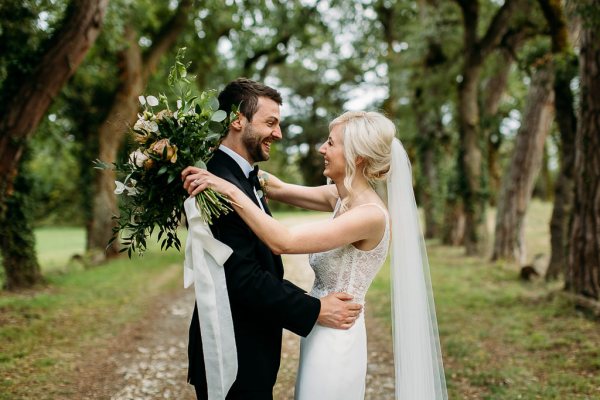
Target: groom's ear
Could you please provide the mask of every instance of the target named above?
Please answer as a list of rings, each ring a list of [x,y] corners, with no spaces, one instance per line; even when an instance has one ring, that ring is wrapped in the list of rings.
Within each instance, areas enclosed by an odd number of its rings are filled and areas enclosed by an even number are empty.
[[[236,113],[236,118],[231,122],[230,127],[237,131],[241,131],[245,125],[247,121],[244,115],[239,112]]]

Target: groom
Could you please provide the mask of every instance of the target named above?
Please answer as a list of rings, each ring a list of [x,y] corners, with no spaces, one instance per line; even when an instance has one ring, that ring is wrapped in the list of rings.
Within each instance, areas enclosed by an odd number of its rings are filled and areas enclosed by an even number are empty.
[[[361,309],[360,305],[348,302],[352,296],[342,293],[335,293],[319,299],[310,296],[293,284],[283,279],[283,268],[281,257],[276,255],[254,234],[237,213],[231,212],[215,220],[211,228],[214,237],[231,247],[234,252],[224,265],[233,321],[238,360],[238,375],[226,399],[235,400],[270,400],[280,364],[282,333],[283,327],[301,336],[308,336],[315,323],[334,328],[350,328]],[[241,78],[228,84],[219,95],[220,108],[229,114],[234,106],[239,106],[238,118],[231,122],[228,132],[221,145],[207,165],[209,171],[237,185],[266,212],[271,214],[263,197],[259,198],[250,178],[254,163],[268,160],[271,144],[282,138],[280,126],[280,106],[282,102],[280,94],[274,89],[249,79]],[[196,304],[190,328],[188,353],[189,361],[188,382],[194,385],[198,399],[207,399],[207,384],[198,317],[198,309]],[[194,167],[187,167],[182,173],[185,189],[191,193],[194,188],[189,186],[193,179],[184,179],[199,170]]]

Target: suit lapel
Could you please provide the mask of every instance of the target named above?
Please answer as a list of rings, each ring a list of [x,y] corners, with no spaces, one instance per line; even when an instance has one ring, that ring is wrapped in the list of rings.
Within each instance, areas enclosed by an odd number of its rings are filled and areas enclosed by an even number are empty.
[[[228,155],[220,150],[217,149],[213,154],[212,158],[207,164],[208,170],[236,185],[258,206],[258,201],[254,193],[253,186],[245,176],[238,163]],[[283,277],[283,266],[281,256],[273,254],[268,247],[255,236],[260,243],[262,248],[271,255],[272,263],[262,264],[263,268],[272,270],[281,280]],[[261,201],[267,214],[271,215],[270,211],[263,196]]]
[[[273,216],[272,215],[268,206],[267,203],[265,196],[263,196],[260,200],[262,205],[263,205],[264,210],[269,216]]]
[[[244,174],[241,168],[237,162],[224,152],[218,149],[213,154],[213,158],[209,161],[209,165],[213,163],[213,165],[222,167],[230,172],[230,174],[220,174],[223,178],[231,177],[236,179],[227,179],[231,182],[243,190],[246,194],[256,205],[260,207],[252,185],[248,179]]]

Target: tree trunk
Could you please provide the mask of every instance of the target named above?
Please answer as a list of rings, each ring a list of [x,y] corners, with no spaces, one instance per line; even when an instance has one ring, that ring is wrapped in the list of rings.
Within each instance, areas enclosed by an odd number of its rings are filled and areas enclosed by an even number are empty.
[[[460,192],[465,214],[465,248],[468,255],[481,254],[485,248],[487,236],[485,221],[486,201],[484,188],[482,184],[482,153],[479,143],[481,135],[478,89],[483,64],[491,52],[498,47],[509,26],[510,19],[518,4],[518,0],[506,0],[495,14],[481,39],[478,38],[479,13],[479,0],[455,0],[462,9],[464,30],[463,39],[465,53],[462,71],[462,79],[459,84],[458,91],[458,106],[459,144],[458,161],[459,172],[461,176]]]
[[[567,260],[570,217],[572,212],[574,195],[574,182],[573,178],[575,158],[575,136],[577,128],[577,120],[574,109],[573,93],[570,87],[570,83],[577,73],[577,58],[572,52],[572,46],[570,38],[578,37],[578,22],[567,21],[562,2],[551,0],[537,0],[547,21],[552,41],[555,69],[555,82],[554,86],[555,96],[556,119],[560,134],[560,171],[554,187],[554,205],[550,224],[551,244],[551,257],[545,276],[546,280],[555,280],[566,271]],[[567,7],[574,7],[573,3],[567,2]],[[569,11],[575,14],[575,9]]]
[[[438,237],[440,233],[439,215],[439,205],[443,206],[438,199],[439,183],[436,159],[435,143],[431,143],[420,150],[419,155],[422,172],[424,179],[424,187],[422,188],[421,205],[424,210],[425,224],[425,238],[430,239]]]
[[[40,57],[34,72],[27,76],[19,76],[18,81],[23,83],[12,92],[3,94],[5,98],[11,97],[3,104],[4,108],[0,121],[0,218],[4,232],[0,241],[2,245],[2,261],[6,277],[5,286],[10,290],[30,287],[42,281],[40,269],[35,252],[35,242],[27,204],[30,187],[27,177],[17,177],[23,154],[29,140],[55,97],[75,71],[98,36],[107,6],[109,0],[75,0],[68,7],[62,26],[51,38]],[[8,80],[17,78],[9,72]]]
[[[558,67],[555,86],[556,119],[560,134],[560,171],[554,187],[554,200],[552,216],[550,223],[551,245],[551,256],[545,277],[548,281],[558,279],[560,275],[565,275],[567,260],[566,260],[570,218],[573,207],[574,195],[575,138],[577,127],[577,120],[574,108],[573,94],[570,87],[570,83],[576,73],[575,64],[568,63],[572,68],[564,68]]]
[[[428,49],[423,59],[422,69],[416,73],[413,80],[417,83],[415,89],[412,103],[418,134],[415,140],[421,172],[420,204],[424,210],[425,222],[425,237],[429,239],[441,236],[440,221],[444,206],[439,173],[438,169],[442,155],[440,148],[442,147],[441,140],[446,133],[442,122],[441,107],[442,102],[439,90],[438,82],[439,70],[447,59],[440,45],[433,38],[429,38],[428,43]]]
[[[191,7],[191,0],[183,0],[175,13],[163,27],[153,40],[153,46],[143,55],[138,43],[138,34],[130,27],[126,28],[124,35],[128,46],[119,53],[120,83],[111,108],[98,131],[98,158],[105,162],[111,163],[115,161],[127,130],[135,122],[139,106],[138,97],[143,91],[151,74],[157,66],[161,58],[174,44],[186,25],[188,13]],[[87,222],[87,250],[98,254],[97,260],[102,260],[104,256],[108,258],[118,255],[120,247],[118,241],[114,240],[108,248],[107,244],[113,236],[114,221],[111,217],[118,214],[117,198],[114,193],[115,185],[115,175],[113,171],[104,170],[97,172],[94,182],[94,197],[91,215],[91,220]]]
[[[98,36],[107,6],[109,0],[74,0],[70,5],[61,28],[54,35],[33,74],[29,76],[11,97],[0,117],[0,204],[4,203],[6,196],[12,193],[12,183],[17,174],[17,166],[27,141],[34,133],[40,121],[55,97],[77,68]]]
[[[101,125],[98,132],[98,158],[104,162],[111,163],[116,161],[117,155],[128,126],[132,126],[135,121],[138,109],[137,98],[143,91],[144,85],[142,74],[142,55],[137,40],[137,33],[130,28],[126,29],[125,36],[128,46],[119,54],[120,76],[121,83],[110,110],[106,118]],[[108,248],[107,244],[113,235],[114,220],[111,218],[118,213],[117,199],[114,193],[115,185],[115,173],[111,170],[97,170],[94,182],[94,194],[92,212],[92,220],[88,222],[87,243],[87,250],[104,252],[107,258],[118,255],[120,247],[118,241],[114,241]]]
[[[554,72],[549,62],[535,71],[526,101],[526,106],[523,116],[523,120],[516,137],[515,146],[507,172],[503,179],[501,192],[499,197],[492,260],[503,259],[517,262],[521,265],[525,264],[526,256],[524,237],[524,218],[533,190],[535,180],[540,170],[544,149],[545,140],[552,124],[554,97],[553,86]]]
[[[383,110],[388,117],[393,120],[397,117],[398,99],[398,88],[397,75],[393,72],[397,70],[397,59],[395,51],[393,49],[393,45],[396,40],[396,22],[395,7],[394,3],[376,2],[375,7],[378,20],[382,27],[383,40],[387,46],[387,51],[384,57],[385,62],[389,71],[387,75],[388,81],[388,96],[384,101],[382,105]]]
[[[460,199],[456,198],[446,200],[444,218],[444,223],[442,229],[442,243],[446,245],[455,246],[459,246],[464,244],[465,218],[464,208]]]
[[[321,136],[310,135],[305,140],[308,145],[308,150],[306,154],[299,157],[299,165],[304,184],[308,186],[317,186],[322,185],[327,181],[323,174],[322,158],[318,152],[319,145],[322,140]],[[319,126],[318,117],[316,114],[316,105],[313,104],[310,116],[309,126]]]
[[[465,234],[464,243],[467,255],[480,255],[484,248],[486,235],[484,222],[485,204],[482,187],[482,153],[479,145],[480,133],[478,95],[478,84],[482,67],[470,65],[465,69],[462,82],[459,88],[459,156],[459,172],[462,177],[460,190],[465,214]]]
[[[543,201],[548,202],[552,199],[552,193],[553,183],[551,171],[549,165],[550,157],[548,149],[548,141],[546,141],[544,148],[542,161],[541,165],[540,176],[535,185],[532,197],[537,197]]]
[[[26,156],[23,156],[20,162],[19,168],[21,172],[14,181],[15,193],[7,198],[4,218],[0,218],[0,223],[3,228],[0,238],[0,248],[5,275],[4,288],[10,290],[28,288],[43,281],[35,250],[35,237],[32,229],[30,195],[32,184],[28,174],[24,169],[24,163]]]
[[[440,145],[440,138],[444,131],[440,112],[435,100],[438,96],[434,89],[424,82],[415,89],[415,95],[412,102],[417,127],[419,134],[416,139],[418,159],[421,170],[420,191],[420,204],[424,211],[425,223],[425,238],[440,237],[440,219],[443,214],[444,201],[442,197],[438,170],[439,160],[441,156]],[[425,75],[434,73],[432,69],[426,68]],[[416,79],[422,80],[424,78],[420,77]]]
[[[20,197],[12,196],[7,200],[3,234],[0,242],[2,249],[2,262],[5,273],[6,280],[4,284],[4,289],[13,290],[28,288],[43,281],[39,264],[37,260],[35,249],[35,239],[31,222],[27,219],[18,220],[18,218],[22,218],[28,213],[23,208],[20,202],[15,200]],[[18,176],[15,181],[16,186],[19,178]]]
[[[575,143],[575,195],[572,230],[570,237],[570,248],[568,259],[567,287],[577,294],[597,300],[600,299],[600,139],[600,85],[600,27],[598,22],[591,19],[582,28],[580,55],[580,117]]]
[[[482,118],[483,134],[487,141],[487,168],[489,180],[489,187],[490,191],[489,202],[491,206],[495,206],[497,194],[499,193],[501,178],[501,171],[499,150],[502,142],[499,130],[499,119],[497,116],[501,100],[505,93],[511,68],[514,63],[514,59],[511,52],[516,49],[511,49],[511,51],[501,51],[497,58],[498,60],[496,67],[492,75],[485,84],[483,92]],[[517,47],[517,42],[514,47]]]

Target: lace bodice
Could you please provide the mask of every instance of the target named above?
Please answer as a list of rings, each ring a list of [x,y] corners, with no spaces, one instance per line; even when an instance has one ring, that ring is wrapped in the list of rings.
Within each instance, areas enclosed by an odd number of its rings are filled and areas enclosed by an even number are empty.
[[[383,237],[376,247],[366,251],[358,249],[351,244],[324,252],[309,254],[309,262],[315,273],[315,281],[310,294],[315,297],[322,297],[334,292],[345,292],[354,296],[353,302],[364,304],[365,295],[372,281],[386,259],[389,245],[390,229],[387,211],[375,203],[369,204],[370,205],[380,208],[386,216],[386,225]],[[335,217],[340,205],[339,200],[332,217]]]

